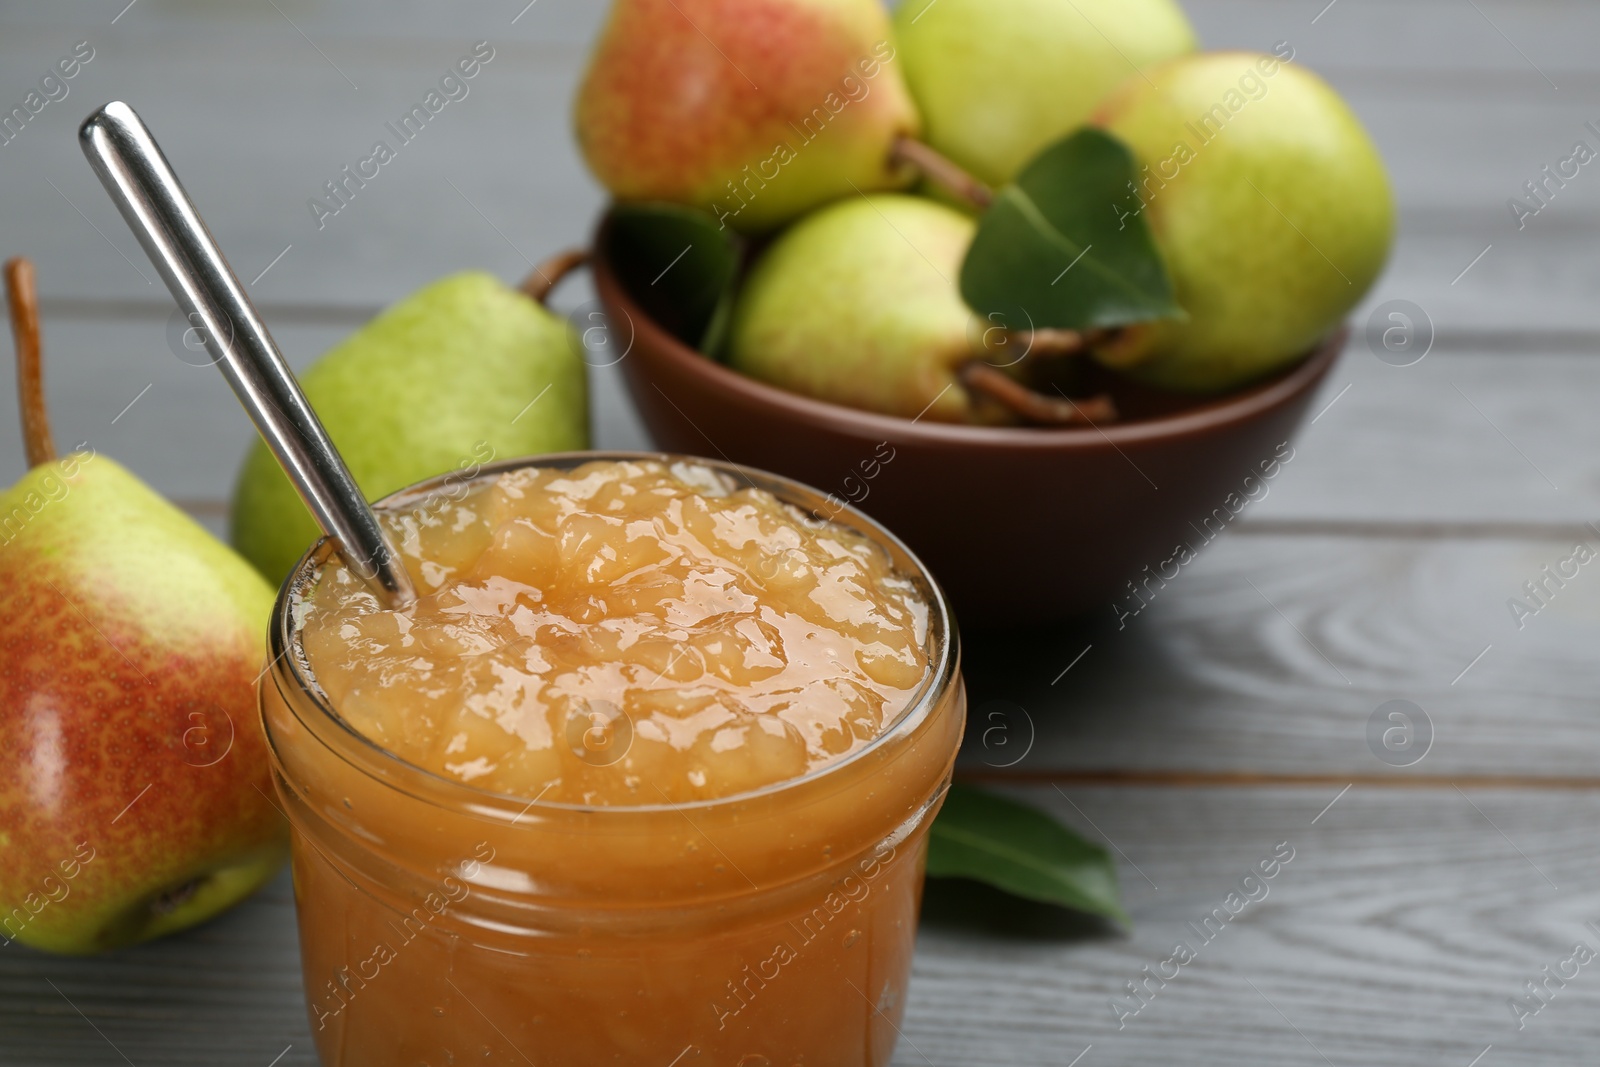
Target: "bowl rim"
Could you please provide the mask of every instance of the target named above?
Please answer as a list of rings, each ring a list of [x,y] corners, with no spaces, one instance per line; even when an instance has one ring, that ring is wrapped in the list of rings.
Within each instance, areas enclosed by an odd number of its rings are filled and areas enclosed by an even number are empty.
[[[976,426],[919,421],[846,407],[784,390],[742,374],[694,350],[646,314],[618,277],[606,252],[611,222],[608,210],[596,231],[590,262],[594,284],[603,306],[621,311],[631,324],[631,346],[623,361],[642,346],[652,361],[670,364],[677,372],[699,378],[723,394],[734,394],[744,404],[859,438],[935,446],[1019,451],[1099,450],[1200,435],[1251,421],[1316,387],[1343,351],[1351,331],[1347,324],[1335,329],[1295,365],[1273,377],[1239,391],[1199,401],[1194,408],[1152,418],[1103,426],[1060,428]],[[653,381],[668,403],[677,404]]]

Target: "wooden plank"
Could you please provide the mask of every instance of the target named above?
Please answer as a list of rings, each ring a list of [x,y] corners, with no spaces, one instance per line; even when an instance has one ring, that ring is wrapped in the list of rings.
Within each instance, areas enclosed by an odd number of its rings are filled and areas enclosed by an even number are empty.
[[[92,959],[65,959],[47,956],[15,944],[0,949],[0,1060],[9,1063],[66,1065],[132,1062],[210,1065],[235,1062],[263,1067],[292,1045],[276,1067],[315,1067],[317,1061],[306,1022],[290,881],[286,872],[253,900],[205,927],[161,942]]]
[[[1502,776],[1594,778],[1599,737],[1592,703],[1600,681],[1592,650],[1600,633],[1600,572],[1585,566],[1519,628],[1506,602],[1573,551],[1570,541],[1253,535],[1242,530],[1220,539],[1164,589],[1152,584],[1150,605],[1121,628],[1110,604],[1099,619],[1054,628],[968,635],[966,667],[972,698],[964,766],[970,773],[1031,776],[1116,769],[1174,775],[1190,772],[1338,777]],[[1413,701],[1432,724],[1433,748],[1413,768],[1397,770],[1383,762],[1368,740],[1368,721],[1390,700]]]
[[[1440,340],[1472,351],[1514,354],[1555,350],[1582,354],[1600,350],[1600,327],[1590,295],[1600,283],[1600,269],[1591,253],[1600,217],[1552,214],[1521,235],[1504,226],[1499,214],[1475,220],[1453,211],[1419,209],[1407,211],[1389,266],[1349,321],[1362,329],[1380,304],[1402,298],[1422,307]],[[268,292],[264,283],[252,294],[271,323],[355,325],[407,292],[455,269],[488,269],[511,281],[528,273],[528,263],[486,228],[487,243],[475,241],[452,261],[434,260],[430,251],[418,250],[416,260],[435,264],[434,272],[411,271],[401,256],[394,265],[366,264],[365,273],[349,284],[313,265],[301,264],[308,273],[289,293]],[[80,261],[55,256],[50,249],[69,236],[52,229],[35,245],[6,245],[9,251],[35,255],[59,284],[43,293],[48,314],[97,319],[166,314],[171,307],[164,294],[149,290],[123,293],[108,280],[105,289],[63,290],[65,282],[82,283],[86,269],[130,269],[107,245],[72,253],[89,257]],[[557,248],[519,243],[530,259]],[[284,245],[248,260],[264,268]],[[564,246],[582,246],[588,235],[575,231]],[[233,254],[237,269],[249,281],[244,256]],[[384,271],[406,270],[405,276],[384,275]],[[83,235],[96,242],[100,239],[86,228]],[[398,245],[414,240],[396,236]],[[307,283],[320,280],[321,290]]]
[[[1600,28],[1600,14],[1591,6],[1566,0],[1476,0],[1472,6],[1441,0],[1341,0],[1306,3],[1299,0],[1186,0],[1184,5],[1205,48],[1268,48],[1279,39],[1292,42],[1298,58],[1312,67],[1334,71],[1368,71],[1392,77],[1413,76],[1440,89],[1465,74],[1481,86],[1485,75],[1498,76],[1504,85],[1544,93],[1555,92],[1538,72],[1544,71],[1566,92],[1572,79],[1591,76],[1595,65],[1582,41]]]
[[[0,218],[0,246],[40,257],[45,295],[55,300],[162,299],[132,241],[79,156],[71,131],[92,103],[113,92],[141,106],[241,272],[252,278],[286,248],[292,249],[254,290],[265,303],[379,305],[445,271],[478,264],[509,275],[527,270],[527,262],[584,239],[603,198],[582,167],[568,128],[572,93],[596,12],[547,0],[528,12],[472,85],[471,95],[448,108],[320,231],[305,204],[346,164],[366,153],[389,121],[429,87],[496,8],[475,7],[453,21],[413,10],[390,31],[387,19],[361,10],[341,15],[314,4],[293,13],[317,33],[335,35],[338,70],[268,7],[237,15],[171,18],[147,0],[106,33],[70,97],[42,112],[14,143],[0,147],[0,173],[19,208]],[[1498,24],[1515,27],[1568,83],[1555,94],[1472,7],[1441,3],[1386,5],[1343,0],[1312,28],[1302,4],[1214,3],[1198,9],[1207,38],[1218,45],[1263,45],[1303,21],[1306,63],[1324,68],[1368,123],[1392,166],[1406,222],[1392,280],[1452,329],[1477,324],[1599,329],[1587,294],[1594,270],[1574,232],[1600,229],[1600,182],[1578,178],[1519,233],[1505,201],[1586,133],[1582,123],[1600,111],[1600,81],[1581,66],[1581,28],[1595,20],[1580,7],[1484,5]],[[80,29],[26,22],[0,37],[0,91],[21,95]],[[1450,283],[1490,243],[1496,248],[1459,283]]]
[[[1553,214],[1522,234],[1503,226],[1501,217],[1474,220],[1456,212],[1407,211],[1389,266],[1349,321],[1362,330],[1380,304],[1401,298],[1421,307],[1441,344],[1507,355],[1546,351],[1585,354],[1600,350],[1600,325],[1590,295],[1600,283],[1600,268],[1590,251],[1600,227],[1595,218]],[[348,283],[318,266],[302,263],[306,278],[292,282],[297,291],[273,294],[263,283],[252,294],[271,323],[354,325],[432,278],[460,269],[488,269],[511,281],[528,273],[528,263],[486,228],[487,242],[472,242],[453,261],[435,260],[431,251],[419,250],[413,261],[434,264],[432,272],[411,271],[406,258],[363,266],[364,274]],[[60,283],[43,293],[47,314],[96,319],[167,314],[171,305],[161,292],[123,292],[108,278],[104,288],[62,289],[66,283],[82,284],[85,270],[130,270],[107,246],[79,249],[66,258],[51,251],[60,241],[99,240],[88,228],[75,237],[53,229],[34,245],[5,245],[9,251],[34,255],[45,274]],[[284,244],[247,260],[265,268]],[[519,244],[530,259],[558,247]],[[583,245],[588,235],[576,231],[562,247]],[[249,281],[244,256],[232,253],[237,269]]]
[[[1600,986],[1587,968],[1520,1032],[1505,1001],[1568,955],[1575,941],[1598,942],[1584,923],[1600,915],[1600,862],[1589,839],[1600,801],[1594,794],[1411,792],[1358,787],[1336,801],[1334,789],[1039,789],[1020,793],[1115,847],[1134,928],[1130,935],[946,882],[931,887],[897,1065],[1063,1067],[1092,1043],[1084,1064],[1180,1062],[1198,1067],[1365,1062],[1404,1067],[1469,1063],[1492,1043],[1489,1062],[1571,1065],[1600,1039]],[[134,1064],[266,1063],[292,1043],[281,1064],[313,1065],[300,994],[288,881],[282,879],[259,898],[203,930],[98,960],[51,960],[14,945],[0,955],[0,1047],[6,1062],[76,1064],[120,1062],[108,1041]],[[1283,841],[1294,856],[1209,944],[1192,931]],[[1119,1030],[1109,1002],[1168,957],[1182,938],[1198,955]]]
[[[277,11],[269,4],[234,4],[204,10],[201,22],[219,37],[298,40],[298,30],[320,45],[335,44],[329,55],[335,63],[346,57],[339,49],[379,40],[479,38],[516,40],[585,47],[593,37],[610,4],[588,0],[459,0],[447,6],[418,0],[275,0]],[[31,28],[56,31],[105,29],[128,1],[109,5],[92,0],[61,0],[47,8],[7,10],[2,21],[7,28]],[[197,12],[178,3],[141,0],[116,22],[117,31],[132,37],[195,33]]]
[[[1184,4],[1205,48],[1263,47],[1287,38],[1319,65],[1451,73],[1463,71],[1537,74],[1518,47],[1548,72],[1586,73],[1593,64],[1584,42],[1600,28],[1600,18],[1589,5],[1563,0],[1477,0],[1478,10],[1446,0],[1336,0],[1335,5],[1307,4],[1300,0],[1189,0]],[[440,39],[465,34],[587,46],[609,5],[583,0],[465,0],[447,7],[417,2],[388,3],[383,0],[293,0],[279,3],[282,15],[266,5],[230,5],[205,11],[205,23],[228,35],[293,39],[297,28],[313,39],[345,48],[376,39]],[[123,8],[97,0],[60,0],[46,7],[6,10],[3,23],[9,29],[102,31]],[[196,32],[196,12],[183,5],[144,0],[117,20],[117,32],[129,36]],[[891,7],[915,0],[888,0]]]
[[[1421,307],[1441,341],[1450,340],[1474,350],[1520,355],[1556,346],[1569,353],[1590,354],[1600,350],[1600,318],[1590,297],[1600,279],[1592,249],[1600,227],[1594,214],[1576,210],[1574,200],[1556,204],[1518,233],[1503,205],[1508,192],[1499,199],[1482,199],[1471,214],[1421,208],[1406,210],[1401,217],[1401,230],[1384,275],[1349,320],[1363,330],[1380,304],[1401,298]]]
[[[1580,939],[1597,944],[1585,923],[1597,914],[1596,856],[1581,826],[1596,815],[1595,796],[1411,794],[1355,789],[1322,814],[1337,791],[1249,790],[1215,792],[1118,790],[1032,791],[1026,795],[1121,848],[1121,877],[1137,924],[1131,938],[1091,934],[1010,902],[965,896],[952,910],[985,918],[983,932],[927,922],[920,943],[907,1034],[937,1064],[1064,1065],[1093,1043],[1082,1063],[1177,1064],[1469,1064],[1493,1043],[1482,1063],[1567,1064],[1595,1041],[1600,983],[1578,978],[1520,1032],[1505,1002],[1546,965],[1556,966]],[[1296,851],[1259,904],[1251,904],[1208,945],[1187,925],[1201,923],[1281,841]],[[1158,968],[1181,938],[1199,951],[1120,1031],[1108,1004],[1147,966]],[[895,1062],[908,1065],[926,1062],[904,1047]],[[927,910],[938,915],[940,886]]]
[[[86,112],[113,93],[141,109],[241,276],[252,280],[286,248],[292,249],[252,290],[259,299],[380,305],[440,274],[472,265],[522,275],[533,261],[586,238],[601,197],[584,172],[567,128],[577,68],[573,47],[505,41],[470,84],[468,96],[445,107],[409,145],[387,130],[468,50],[469,33],[437,41],[373,39],[339,64],[361,89],[355,92],[302,38],[243,33],[225,38],[212,26],[169,37],[147,31],[120,48],[110,39],[78,77],[67,100],[51,105],[0,151],[0,178],[17,191],[19,208],[0,218],[0,248],[31,253],[40,260],[42,292],[51,297],[163,299],[153,274],[82,158],[73,131]],[[397,154],[321,229],[306,205],[347,165],[355,165],[381,137]],[[72,35],[23,29],[0,41],[0,69],[44,71]]]
[[[151,314],[110,319],[47,316],[45,324],[46,384],[58,442],[65,447],[85,442],[124,463],[164,494],[189,506],[205,519],[220,518],[254,431],[219,372],[184,346],[181,320],[174,315]],[[649,445],[624,393],[619,367],[597,367],[591,375],[591,408],[597,448],[643,449]],[[293,366],[300,369],[355,328],[354,321],[317,325],[273,324],[273,334]],[[26,467],[21,450],[14,375],[0,375],[0,482],[11,484]],[[555,306],[565,315],[584,300],[583,286],[575,283]]]
[[[1422,363],[1401,369],[1381,363],[1358,337],[1334,371],[1312,411],[1323,413],[1297,437],[1295,457],[1270,485],[1268,496],[1246,509],[1240,523],[1493,523],[1578,525],[1600,515],[1600,428],[1589,412],[1600,391],[1600,363],[1577,354],[1528,352],[1512,358],[1468,350],[1456,339],[1443,339]],[[182,322],[158,313],[106,318],[46,315],[47,386],[62,443],[90,442],[127,463],[167,495],[213,508],[226,499],[251,431],[215,369],[183,362]],[[602,447],[643,448],[647,441],[612,367],[595,371],[594,377],[596,441]],[[274,333],[295,367],[303,366],[357,326],[358,314],[334,322],[274,324]],[[23,470],[13,377],[0,374],[0,481],[10,483]],[[587,283],[574,282],[556,303],[567,314],[588,297]]]
[[[1297,439],[1295,457],[1241,521],[1299,522],[1581,523],[1600,514],[1600,430],[1589,416],[1590,398],[1600,394],[1600,371],[1591,360],[1564,354],[1525,354],[1511,360],[1441,345],[1421,363],[1405,369],[1384,365],[1356,338],[1312,410],[1323,412]],[[174,316],[148,315],[107,320],[46,316],[47,383],[62,442],[89,441],[125,459],[163,492],[185,500],[224,500],[250,432],[214,368],[192,365]],[[612,372],[595,374],[598,440],[603,447],[642,447],[646,442]],[[355,318],[338,324],[277,326],[274,333],[294,365],[303,366],[355,327]],[[22,472],[12,377],[2,375],[0,390],[0,479],[11,481]],[[568,310],[582,303],[587,288],[576,283],[557,305]]]
[[[1356,519],[1372,523],[1513,521],[1523,523],[1581,523],[1600,516],[1600,480],[1592,461],[1600,452],[1600,430],[1586,412],[1600,392],[1600,366],[1580,352],[1542,353],[1532,345],[1513,355],[1475,353],[1453,339],[1442,339],[1428,356],[1413,366],[1397,367],[1381,362],[1359,335],[1329,377],[1295,445],[1295,456],[1248,519],[1310,522],[1332,519]]]

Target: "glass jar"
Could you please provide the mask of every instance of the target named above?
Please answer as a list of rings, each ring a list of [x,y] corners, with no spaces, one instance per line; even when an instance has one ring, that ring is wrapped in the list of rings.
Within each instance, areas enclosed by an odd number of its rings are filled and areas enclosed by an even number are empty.
[[[306,555],[280,593],[271,624],[272,667],[260,693],[277,788],[292,826],[293,870],[310,1025],[325,1067],[412,1067],[521,1062],[539,1067],[878,1067],[890,1061],[904,1006],[919,906],[928,829],[947,788],[966,713],[957,638],[944,596],[909,551],[873,521],[793,482],[729,465],[693,460],[874,540],[921,586],[929,606],[927,677],[895,723],[856,753],[801,777],[732,797],[674,805],[586,808],[491,794],[421,770],[351,731],[320,690],[295,634],[297,608],[331,551],[326,541]],[[574,453],[498,464],[474,473],[483,479],[522,466],[571,468],[593,460],[677,459],[635,454]],[[383,506],[406,506],[462,486],[459,473],[390,496]]]

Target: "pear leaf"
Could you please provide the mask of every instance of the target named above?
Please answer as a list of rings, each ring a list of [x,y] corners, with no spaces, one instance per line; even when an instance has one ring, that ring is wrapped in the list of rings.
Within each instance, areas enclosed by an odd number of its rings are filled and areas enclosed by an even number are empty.
[[[714,356],[720,350],[728,325],[740,252],[738,240],[706,211],[682,205],[663,203],[629,203],[612,206],[607,227],[607,256],[622,283],[647,312],[676,336],[706,354]]]
[[[958,784],[951,787],[931,831],[926,873],[931,877],[961,877],[983,882],[1018,897],[1044,902],[1130,924],[1130,920],[1121,907],[1114,865],[1106,849],[1086,840],[1045,813],[1004,797]]]
[[[961,295],[976,312],[1010,329],[1058,328],[1079,330],[1117,326],[1183,315],[1132,184],[1138,179],[1135,157],[1123,142],[1099,129],[1085,127],[1045,148],[1002,190],[982,217],[961,269]]]

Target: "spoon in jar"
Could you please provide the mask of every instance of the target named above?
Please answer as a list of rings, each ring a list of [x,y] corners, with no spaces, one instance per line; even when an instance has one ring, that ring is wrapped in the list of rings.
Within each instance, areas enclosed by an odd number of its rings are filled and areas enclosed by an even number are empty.
[[[369,583],[389,607],[401,607],[415,600],[414,586],[392,541],[388,538],[299,386],[280,351],[147,127],[130,106],[117,100],[92,113],[79,128],[79,142],[84,154],[186,316],[322,530],[334,541],[349,567]]]

